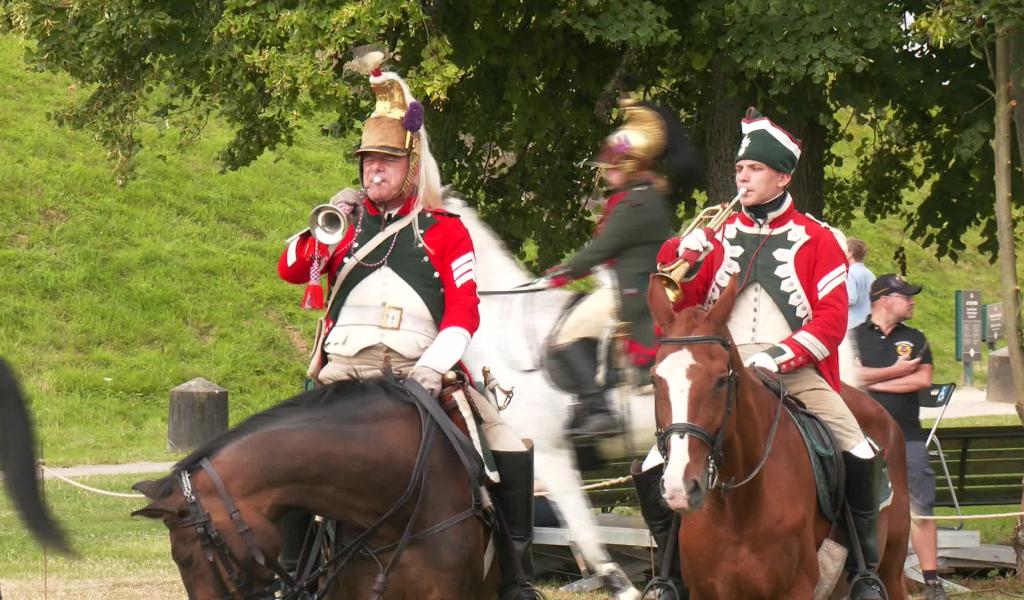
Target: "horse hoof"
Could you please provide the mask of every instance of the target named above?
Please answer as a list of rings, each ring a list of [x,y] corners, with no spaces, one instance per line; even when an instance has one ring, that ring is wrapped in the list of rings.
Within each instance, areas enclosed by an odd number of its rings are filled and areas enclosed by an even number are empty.
[[[641,593],[634,587],[626,574],[616,563],[606,563],[597,570],[604,588],[614,600],[641,600]]]

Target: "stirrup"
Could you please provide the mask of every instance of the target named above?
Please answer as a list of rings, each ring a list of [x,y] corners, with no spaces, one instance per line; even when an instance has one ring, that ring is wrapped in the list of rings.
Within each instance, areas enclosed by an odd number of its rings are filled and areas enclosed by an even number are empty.
[[[502,600],[548,600],[546,596],[541,591],[536,589],[530,582],[523,582],[516,587],[507,591],[501,595]]]
[[[853,600],[853,592],[857,586],[868,586],[879,594],[882,600],[888,600],[889,598],[886,588],[877,573],[872,571],[856,573],[849,581],[850,598]]]
[[[666,577],[654,576],[644,588],[641,596],[642,600],[678,600],[682,597],[680,591],[674,581]]]

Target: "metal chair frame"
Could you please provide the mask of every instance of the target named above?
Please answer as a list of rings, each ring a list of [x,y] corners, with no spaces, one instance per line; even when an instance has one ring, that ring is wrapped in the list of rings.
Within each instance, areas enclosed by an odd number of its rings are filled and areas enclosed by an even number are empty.
[[[954,484],[946,462],[940,440],[936,434],[942,418],[949,405],[956,387],[956,383],[945,383],[943,384],[934,384],[927,390],[922,390],[919,395],[919,405],[924,407],[941,409],[926,439],[926,447],[934,445],[934,453],[938,456],[957,516],[962,517],[962,511],[956,493]],[[955,527],[945,527],[954,530],[960,530],[965,526],[962,518]]]

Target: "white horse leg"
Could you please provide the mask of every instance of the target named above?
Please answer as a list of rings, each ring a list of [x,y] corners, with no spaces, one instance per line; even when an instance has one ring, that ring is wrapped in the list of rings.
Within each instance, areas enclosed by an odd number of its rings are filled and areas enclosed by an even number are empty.
[[[582,482],[569,450],[565,448],[554,449],[549,446],[543,449],[535,448],[535,461],[537,477],[548,491],[550,499],[555,503],[577,549],[593,572],[602,577],[607,592],[617,600],[640,600],[640,593],[631,583],[628,577],[618,564],[612,561],[600,540],[597,521],[586,494],[581,490]]]

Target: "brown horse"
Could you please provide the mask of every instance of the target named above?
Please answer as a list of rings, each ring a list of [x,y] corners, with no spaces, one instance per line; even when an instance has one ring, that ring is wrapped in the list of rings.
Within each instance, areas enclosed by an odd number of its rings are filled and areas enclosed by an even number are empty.
[[[676,425],[660,446],[668,460],[665,478],[681,472],[686,500],[682,515],[678,539],[683,577],[693,599],[741,598],[750,599],[812,599],[819,576],[817,549],[836,528],[819,511],[810,461],[801,435],[789,414],[781,410],[780,400],[745,367],[725,325],[736,299],[735,280],[708,312],[695,307],[674,313],[660,285],[652,283],[648,301],[657,323],[673,343],[662,343],[653,371],[656,388],[656,416],[659,432]],[[878,519],[882,556],[879,574],[892,600],[905,599],[902,577],[910,524],[902,434],[888,413],[861,391],[844,386],[842,395],[868,435],[886,452],[894,498]],[[675,400],[685,398],[686,414],[674,414],[670,393]],[[724,482],[733,489],[725,493],[720,484]],[[688,430],[685,437],[679,434],[680,428]]]
[[[67,554],[71,553],[64,532],[51,515],[41,497],[34,452],[35,440],[32,424],[24,397],[13,372],[4,360],[0,358],[0,469],[4,477],[4,487],[22,520],[39,543]]]
[[[310,578],[331,592],[315,598],[348,599],[478,599],[496,596],[496,574],[485,574],[485,549],[491,533],[482,516],[477,487],[466,484],[471,478],[452,445],[445,440],[433,416],[399,384],[388,378],[346,382],[307,392],[251,418],[179,462],[168,477],[134,485],[153,502],[132,514],[162,519],[170,532],[171,550],[190,600],[273,598],[276,587],[284,587],[284,598],[306,599],[310,581],[292,581],[276,560],[283,546],[282,517],[295,508],[336,520],[344,546]]]

